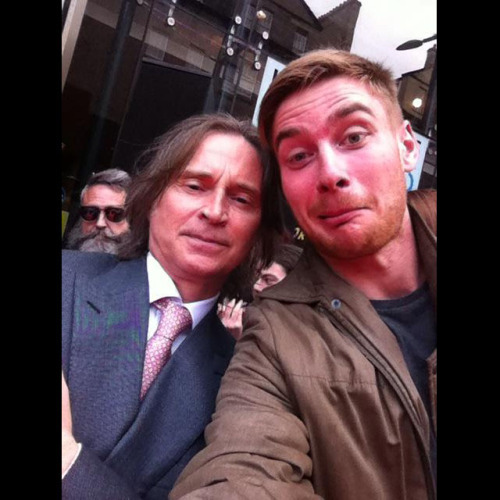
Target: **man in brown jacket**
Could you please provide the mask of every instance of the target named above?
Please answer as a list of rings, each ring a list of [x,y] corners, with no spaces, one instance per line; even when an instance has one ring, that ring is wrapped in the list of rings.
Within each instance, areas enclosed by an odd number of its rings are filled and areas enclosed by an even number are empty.
[[[192,460],[180,477],[169,499],[241,499],[424,500],[435,498],[436,453],[436,195],[435,191],[406,192],[405,174],[415,167],[419,148],[410,124],[403,119],[391,73],[381,66],[346,52],[325,49],[309,53],[293,62],[278,75],[263,99],[259,119],[260,136],[268,145],[279,168],[284,194],[309,244],[295,269],[280,283],[263,292],[259,301],[247,311],[245,330],[222,383],[213,420],[205,430],[207,447]]]

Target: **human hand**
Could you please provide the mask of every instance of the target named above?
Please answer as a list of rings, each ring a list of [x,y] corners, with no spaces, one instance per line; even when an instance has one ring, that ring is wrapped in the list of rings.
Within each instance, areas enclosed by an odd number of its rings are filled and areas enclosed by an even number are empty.
[[[236,298],[229,301],[230,302],[225,301],[221,304],[218,305],[218,314],[219,318],[228,331],[232,334],[237,341],[241,337],[243,328],[242,325],[242,319],[246,304],[241,300],[236,302]]]
[[[78,444],[74,438],[72,432],[72,419],[69,395],[69,391],[63,373],[62,375],[62,473],[63,475],[74,459],[78,451]]]

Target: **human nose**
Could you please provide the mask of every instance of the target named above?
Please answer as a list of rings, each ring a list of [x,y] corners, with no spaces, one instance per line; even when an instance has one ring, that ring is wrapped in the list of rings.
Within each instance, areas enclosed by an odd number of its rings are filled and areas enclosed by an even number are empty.
[[[99,228],[105,228],[107,225],[104,211],[102,210],[100,210],[96,223],[96,226]]]
[[[319,157],[319,165],[318,188],[320,192],[332,191],[348,187],[350,185],[350,181],[346,159],[342,153],[337,152],[332,144],[328,143],[320,145],[318,153]]]
[[[224,193],[220,192],[214,192],[211,196],[207,198],[202,210],[202,216],[207,219],[210,223],[215,224],[225,224],[228,219],[228,215],[225,197]]]

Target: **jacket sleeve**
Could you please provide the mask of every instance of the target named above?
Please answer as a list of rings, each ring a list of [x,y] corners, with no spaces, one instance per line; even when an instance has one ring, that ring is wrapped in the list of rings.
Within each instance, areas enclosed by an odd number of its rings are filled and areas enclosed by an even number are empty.
[[[312,471],[312,462],[309,456],[309,441],[306,427],[296,414],[274,344],[272,329],[264,311],[249,306],[245,321],[245,333],[236,345],[235,354],[223,379],[217,401],[216,411],[205,431],[207,447],[192,459],[179,478],[169,497],[170,500],[215,499],[241,499],[245,498],[302,500],[319,499],[314,493],[310,479]]]
[[[62,500],[113,500],[117,499],[126,500],[140,500],[140,497],[128,486],[124,480],[108,467],[94,454],[84,446],[83,446],[79,456],[62,481]]]

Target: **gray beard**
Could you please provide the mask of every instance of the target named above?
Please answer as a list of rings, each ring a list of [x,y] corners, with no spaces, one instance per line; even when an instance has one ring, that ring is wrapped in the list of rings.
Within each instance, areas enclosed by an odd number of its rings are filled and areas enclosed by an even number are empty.
[[[81,222],[78,222],[68,235],[66,248],[76,250],[87,252],[103,252],[111,254],[117,254],[118,246],[122,239],[120,235],[114,235],[110,233],[108,229],[97,229],[88,234],[83,235],[81,232]]]

